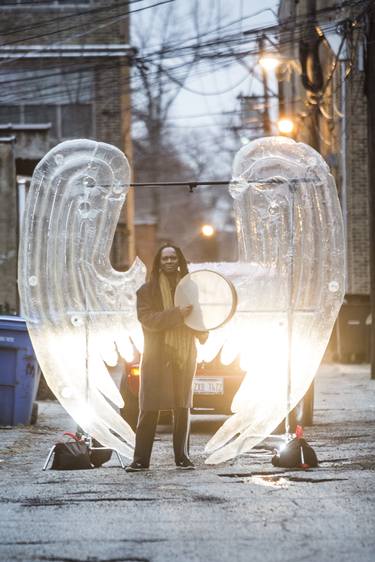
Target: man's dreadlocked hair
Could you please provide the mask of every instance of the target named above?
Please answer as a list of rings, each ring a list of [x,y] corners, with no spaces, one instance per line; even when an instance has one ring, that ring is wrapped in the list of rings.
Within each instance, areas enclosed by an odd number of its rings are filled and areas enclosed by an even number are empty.
[[[166,248],[173,248],[175,251],[178,258],[181,277],[183,277],[188,273],[188,269],[186,260],[183,254],[181,249],[175,245],[167,243],[160,247],[160,248],[155,256],[152,267],[150,275],[150,282],[154,285],[158,286],[159,280],[160,263],[161,255],[162,251]]]

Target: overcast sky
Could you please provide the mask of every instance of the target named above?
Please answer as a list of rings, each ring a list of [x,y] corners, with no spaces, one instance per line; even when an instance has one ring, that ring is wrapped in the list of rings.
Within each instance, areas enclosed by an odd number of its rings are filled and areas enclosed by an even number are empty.
[[[215,124],[220,122],[220,117],[216,113],[224,113],[238,108],[237,99],[238,94],[250,95],[263,93],[261,83],[252,77],[247,69],[242,63],[235,62],[224,69],[213,70],[208,68],[204,74],[193,75],[186,81],[186,89],[182,90],[176,101],[172,115],[176,117],[188,117],[180,120],[182,125],[198,125]],[[232,21],[236,22],[226,30],[231,33],[236,33],[240,36],[247,30],[255,27],[266,26],[276,22],[275,18],[271,11],[266,9],[277,10],[278,0],[233,0],[229,1],[217,0],[217,3],[222,5],[223,25]],[[252,67],[255,58],[251,55],[242,61]],[[202,114],[207,115],[206,119],[193,116]],[[263,12],[250,17],[261,10]],[[177,0],[181,3],[187,0]],[[192,93],[192,91],[201,93]]]
[[[223,124],[228,112],[236,110],[239,106],[236,98],[240,94],[249,95],[262,93],[262,87],[258,80],[251,75],[248,68],[252,67],[255,61],[252,55],[229,65],[226,60],[215,60],[195,65],[180,92],[170,112],[170,119],[174,126],[184,128],[188,127],[202,129]],[[216,39],[227,35],[238,35],[239,39],[244,37],[243,32],[250,29],[276,24],[275,12],[276,14],[279,0],[199,0],[198,5],[198,13],[193,11],[197,0],[176,0],[172,3],[148,10],[140,14],[134,14],[132,22],[134,29],[149,25],[149,38],[147,47],[151,52],[158,44],[158,34],[163,32],[156,24],[157,16],[165,17],[166,11],[173,11],[174,26],[179,29],[182,45],[190,45],[189,38],[194,38],[197,24],[205,40],[209,38]],[[168,63],[173,65],[173,60]]]

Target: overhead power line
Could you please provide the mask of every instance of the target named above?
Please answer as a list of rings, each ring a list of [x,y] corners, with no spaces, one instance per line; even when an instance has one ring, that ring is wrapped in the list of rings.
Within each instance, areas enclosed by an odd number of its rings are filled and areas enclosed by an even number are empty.
[[[67,32],[82,26],[82,22],[80,21],[71,26],[59,28],[55,30],[50,30],[40,34],[27,37],[23,37],[15,40],[0,44],[0,48],[20,43],[24,44],[25,42],[37,39],[41,39],[53,35],[57,34],[61,35],[62,33]],[[99,23],[102,24],[110,20],[110,24],[114,24],[118,22],[119,17],[125,17],[131,14],[143,11],[148,9],[157,7],[161,5],[174,2],[176,0],[162,0],[150,6],[138,8],[133,10],[128,10],[128,6],[126,5],[126,11],[115,16],[110,15],[99,20],[95,22],[95,24]]]
[[[239,37],[238,32],[228,36],[221,36],[208,40],[204,43],[201,42],[185,45],[180,42],[167,46],[163,46],[163,55],[176,56],[185,52],[191,52],[198,49],[203,56],[203,48],[210,49],[221,45],[225,47],[231,44],[247,44],[249,36],[256,36],[265,32],[271,33],[280,31],[280,25],[270,24],[272,25],[256,27],[244,32],[243,37]],[[36,39],[70,30],[81,25],[81,23],[77,23],[77,25],[66,28],[62,28],[35,36],[24,36],[16,41],[24,43],[32,39]],[[311,23],[311,18],[299,16],[296,21],[294,31],[296,32],[301,25],[303,26]],[[317,17],[320,14],[328,14],[332,12],[337,12],[337,7],[329,7],[317,11]],[[363,5],[365,0],[358,0],[355,2],[343,2],[341,6],[344,7],[350,5],[353,7]],[[155,7],[166,2],[161,2],[150,6],[144,7],[128,13],[134,13]],[[158,56],[161,51],[157,49],[151,53],[146,52],[142,54],[146,58],[152,56]],[[221,33],[228,25],[218,30],[212,30],[202,35],[204,36],[217,31]],[[118,4],[110,4],[111,9],[118,7]],[[142,0],[131,0],[130,3],[135,3]],[[250,17],[267,10],[263,10],[249,16]],[[291,22],[287,20],[282,25],[286,25]],[[3,43],[3,47],[13,43]],[[167,2],[172,2],[175,0],[164,0]],[[196,39],[195,35],[192,40]],[[233,22],[228,26],[233,25]]]
[[[248,38],[233,33],[226,36],[214,39],[210,38],[205,42],[200,41],[184,47],[192,49],[183,53],[184,58],[195,56],[197,62],[203,63],[208,55],[212,61],[217,61],[216,68],[220,70],[223,66],[222,60],[224,56],[228,58],[228,65],[241,56],[254,56],[258,53],[256,45],[250,44]],[[195,91],[184,84],[180,76],[184,77],[186,63],[185,59],[171,67],[158,65],[155,59],[160,53],[160,49],[152,53],[148,53],[147,57],[137,57],[137,64],[150,64],[149,76],[151,84],[154,78],[158,76],[159,70],[164,75],[164,85],[171,88],[171,82],[179,87],[182,87],[200,95],[220,95],[220,91],[207,93]],[[76,63],[70,66],[64,65],[64,76],[78,72],[83,74],[99,69],[108,70],[124,65],[124,61],[107,63],[103,66],[96,64],[92,65],[88,63],[77,68]],[[171,61],[181,55],[180,47],[174,42],[169,45],[163,47],[163,55]],[[63,90],[59,85],[50,85],[46,87],[41,86],[39,93],[47,98],[52,95],[59,96]],[[2,97],[3,103],[14,103],[21,100],[18,96],[17,100],[9,87],[6,94]],[[111,88],[113,80],[110,76],[102,85],[105,90]],[[324,30],[333,30],[337,25],[337,21],[322,26]],[[26,85],[36,81],[35,77],[26,77],[22,82]],[[129,80],[120,80],[118,87],[129,87]],[[204,67],[194,69],[194,76],[204,73]],[[303,32],[307,21],[303,21],[300,28],[295,27],[295,31]],[[139,78],[136,73],[132,77],[136,89]],[[91,85],[88,79],[82,86],[90,90]],[[363,1],[353,3],[357,6],[364,6],[368,3]],[[228,46],[240,46],[241,52],[229,48]],[[14,81],[10,80],[1,84],[11,86]],[[101,97],[96,96],[97,101],[105,99],[105,92]],[[249,46],[249,50],[242,50],[246,41]],[[207,36],[214,31],[209,30],[201,36]],[[229,91],[240,84],[236,84],[225,91]],[[276,26],[266,26],[262,31]],[[259,32],[259,26],[252,31]],[[25,100],[27,104],[27,94],[25,93]],[[222,51],[227,48],[228,54]],[[93,31],[89,29],[87,33]],[[72,37],[64,39],[66,41]],[[251,74],[249,73],[244,80]]]
[[[51,18],[51,14],[37,22],[17,27],[13,27],[7,30],[1,31],[0,36],[7,36],[14,35],[35,29],[41,27],[49,26],[54,23],[59,23],[64,20],[77,18],[83,16],[91,16],[103,12],[109,13],[107,12],[124,7],[124,3],[129,5],[145,1],[143,0],[129,0],[125,3],[124,0],[118,0],[106,6],[99,6],[81,11],[77,10],[77,8],[60,6],[60,8],[64,7],[64,12],[59,15],[59,16]],[[11,4],[3,2],[2,7],[19,7],[22,5],[17,3]],[[31,39],[31,36],[27,37],[23,36],[18,42],[23,42]],[[34,5],[38,2],[32,1],[34,2],[28,2],[32,5]],[[46,10],[49,10],[50,6],[46,5]],[[48,3],[46,1],[43,5]],[[23,6],[26,3],[22,3]]]

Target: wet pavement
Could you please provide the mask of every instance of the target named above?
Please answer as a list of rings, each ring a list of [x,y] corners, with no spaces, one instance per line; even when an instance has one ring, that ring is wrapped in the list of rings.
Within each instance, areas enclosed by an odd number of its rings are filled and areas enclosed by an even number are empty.
[[[56,402],[41,402],[38,426],[0,429],[0,561],[153,561],[256,561],[371,561],[375,559],[374,502],[375,436],[375,381],[370,380],[368,366],[326,366],[321,368],[317,378],[314,426],[306,429],[306,438],[316,451],[320,462],[320,467],[306,471],[278,469],[272,466],[270,449],[261,447],[231,462],[213,466],[204,465],[203,447],[222,419],[195,417],[192,424],[191,455],[197,466],[197,471],[179,471],[174,467],[171,436],[167,427],[159,428],[160,440],[155,443],[152,468],[149,472],[129,474],[122,470],[115,458],[101,468],[84,471],[41,471],[42,466],[51,445],[61,437],[62,431],[74,429],[74,424]]]

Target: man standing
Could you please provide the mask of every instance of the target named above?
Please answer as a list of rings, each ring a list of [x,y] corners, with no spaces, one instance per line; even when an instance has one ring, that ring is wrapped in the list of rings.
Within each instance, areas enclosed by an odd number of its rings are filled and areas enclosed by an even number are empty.
[[[127,472],[135,472],[148,469],[154,440],[159,411],[173,409],[173,444],[176,466],[183,469],[195,469],[194,465],[188,455],[188,441],[190,424],[189,417],[192,395],[192,382],[196,367],[196,350],[194,336],[198,337],[203,344],[208,334],[195,332],[184,324],[184,320],[191,312],[194,306],[174,307],[174,296],[176,285],[188,272],[186,260],[179,248],[172,245],[164,245],[157,253],[154,260],[149,282],[143,285],[137,292],[137,313],[144,332],[144,351],[141,363],[140,409],[136,433],[136,442],[133,462],[126,468]]]

